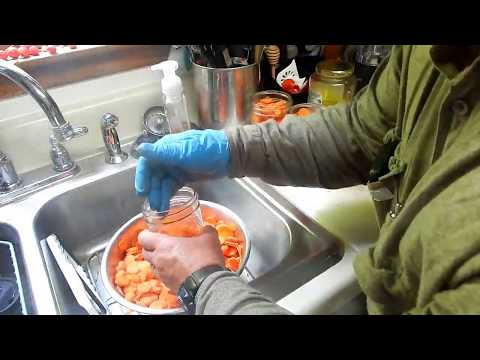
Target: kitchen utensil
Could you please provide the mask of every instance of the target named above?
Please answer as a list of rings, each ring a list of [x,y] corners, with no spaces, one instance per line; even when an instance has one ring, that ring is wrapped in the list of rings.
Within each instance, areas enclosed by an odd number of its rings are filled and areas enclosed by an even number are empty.
[[[103,254],[101,268],[101,279],[104,286],[109,295],[122,306],[136,313],[141,314],[171,315],[176,314],[183,314],[184,310],[180,308],[174,309],[153,309],[137,305],[126,300],[116,289],[114,282],[114,278],[116,266],[123,257],[123,254],[118,247],[118,243],[121,238],[122,233],[133,224],[143,218],[143,214],[138,214],[122,226],[113,236],[109,242]],[[242,274],[249,257],[251,244],[245,224],[233,211],[219,204],[207,201],[200,200],[200,205],[211,208],[220,212],[236,224],[243,232],[245,240],[245,253],[240,264],[239,268],[236,273]]]
[[[56,235],[50,235],[45,239],[60,269],[80,306],[84,308],[89,315],[98,315],[102,313],[106,314],[106,309],[102,308],[104,304],[97,305],[94,299],[91,298],[81,278],[78,274],[75,268],[67,259]]]
[[[199,125],[203,128],[221,129],[227,127],[248,123],[248,118],[251,108],[251,99],[256,92],[259,84],[259,68],[258,64],[252,64],[235,68],[219,69],[206,67],[193,63],[193,81],[195,98],[198,108],[198,119]]]
[[[278,67],[280,59],[280,48],[276,45],[268,45],[265,50],[265,54],[270,65],[271,65],[271,69],[272,73],[271,74],[273,79],[275,79],[276,68]]]
[[[65,258],[74,268],[77,274],[82,281],[85,288],[89,295],[103,314],[107,313],[107,307],[101,298],[97,293],[96,290],[87,274],[83,268],[83,267],[79,265],[67,251],[63,247],[57,236],[53,235],[50,241],[55,243],[55,244],[60,250],[62,254]],[[49,240],[47,239],[47,245]]]
[[[248,46],[249,45],[230,45],[229,48],[229,53],[231,57],[233,65],[240,66],[248,65],[248,59],[250,54],[250,50]]]
[[[215,59],[215,63],[217,68],[224,68],[228,67],[227,60],[225,56],[225,53],[229,51],[228,50],[227,46],[223,45],[212,45],[212,49]],[[229,55],[227,59],[230,59]]]
[[[203,56],[206,60],[206,66],[212,67],[216,67],[215,62],[215,58],[213,52],[211,48],[211,45],[201,45],[199,46],[200,48]]]
[[[255,45],[254,47],[253,56],[254,60],[253,63],[260,64],[264,52],[265,46],[266,45]]]

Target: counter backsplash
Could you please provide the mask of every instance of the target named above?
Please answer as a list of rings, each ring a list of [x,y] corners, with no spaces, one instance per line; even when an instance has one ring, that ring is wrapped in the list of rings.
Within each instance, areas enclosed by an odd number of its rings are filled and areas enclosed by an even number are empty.
[[[97,79],[86,81],[66,86],[48,90],[50,94],[57,103],[65,118],[75,126],[86,126],[90,129],[88,135],[69,141],[65,145],[74,159],[78,159],[96,152],[104,146],[100,131],[100,118],[105,112],[110,112],[118,116],[120,120],[118,131],[121,140],[130,139],[140,134],[142,130],[142,121],[145,111],[152,106],[162,105],[161,85],[160,80],[148,67]],[[30,96],[25,95],[0,102],[0,149],[10,157],[19,173],[24,173],[41,167],[50,165],[48,137],[51,131],[47,119],[41,109]],[[190,78],[184,78],[186,96],[190,99]],[[190,100],[188,108],[194,122],[196,117],[192,113],[193,104]]]

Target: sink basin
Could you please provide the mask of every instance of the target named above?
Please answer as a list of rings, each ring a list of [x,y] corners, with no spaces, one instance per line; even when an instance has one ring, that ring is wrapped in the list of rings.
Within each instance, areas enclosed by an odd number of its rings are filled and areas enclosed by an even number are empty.
[[[136,160],[131,158],[123,163],[115,165],[105,165],[103,152],[77,162],[81,170],[76,176],[25,198],[0,208],[0,238],[11,242],[16,246],[26,277],[27,289],[31,290],[31,312],[43,314],[86,314],[85,310],[77,302],[45,241],[46,237],[54,233],[69,254],[84,268],[100,295],[108,305],[112,305],[99,281],[99,271],[102,254],[108,241],[118,228],[131,218],[140,213],[143,200],[135,195],[133,182]],[[227,207],[237,214],[246,225],[251,241],[251,252],[242,276],[252,286],[260,290],[274,301],[280,301],[314,279],[332,269],[344,258],[345,250],[342,242],[279,193],[257,179],[226,179],[187,184],[198,192],[200,199],[215,202]]]
[[[5,276],[15,278],[14,262],[16,263],[20,280],[20,284],[16,283],[22,293],[21,295],[22,299],[19,301],[18,312],[25,314],[30,314],[34,313],[34,309],[33,305],[32,296],[30,289],[30,284],[28,276],[26,276],[25,262],[23,261],[22,250],[20,244],[20,239],[17,231],[13,227],[6,224],[0,223],[0,241],[10,244],[13,247],[14,259],[11,259],[11,256],[7,256],[7,246],[1,246],[2,254],[1,261],[11,261],[10,266],[6,266],[7,264],[2,263],[0,268],[8,269],[9,273],[8,274],[0,273],[1,276]]]
[[[305,218],[303,222],[293,218],[281,205],[281,201],[275,205],[264,198],[259,192],[252,189],[242,180],[222,179],[212,181],[187,184],[198,192],[200,199],[216,202],[229,208],[237,214],[244,222],[251,238],[251,254],[243,274],[244,279],[273,299],[278,300],[336,263],[341,259],[342,249],[339,242],[330,234]],[[143,199],[136,196],[133,187],[134,167],[129,167],[122,171],[64,192],[45,202],[37,211],[33,223],[33,229],[36,239],[41,245],[57,307],[60,313],[85,313],[77,304],[67,284],[47,247],[40,242],[51,234],[56,234],[64,247],[80,265],[91,272],[98,265],[103,250],[110,238],[121,225],[140,212]],[[96,274],[90,274],[94,281],[98,280]],[[98,264],[92,267],[92,258]]]

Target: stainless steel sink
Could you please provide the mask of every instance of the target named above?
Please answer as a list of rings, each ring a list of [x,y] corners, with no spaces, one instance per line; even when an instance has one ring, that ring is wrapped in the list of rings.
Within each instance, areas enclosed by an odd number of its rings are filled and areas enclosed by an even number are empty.
[[[32,298],[31,288],[29,279],[26,272],[25,263],[20,244],[20,240],[18,232],[12,226],[0,222],[0,241],[4,241],[10,243],[13,247],[14,254],[16,263],[18,267],[18,271],[20,278],[20,284],[17,284],[22,294],[24,302],[24,312],[28,313],[32,313],[35,311],[34,306],[34,302]]]
[[[119,165],[105,165],[102,153],[79,162],[80,174],[73,178],[15,203],[0,207],[0,220],[10,224],[16,228],[16,239],[23,254],[26,271],[32,286],[32,311],[38,313],[50,313],[69,314],[85,313],[77,303],[44,241],[49,234],[57,234],[64,247],[89,273],[95,283],[100,258],[107,241],[122,224],[140,212],[143,199],[135,195],[133,185],[135,159],[130,159]],[[251,255],[243,275],[244,279],[276,301],[284,297],[340,261],[343,253],[341,242],[301,212],[278,193],[267,194],[264,188],[250,185],[247,179],[223,179],[189,184],[198,192],[201,199],[213,201],[228,207],[244,220],[252,240]]]

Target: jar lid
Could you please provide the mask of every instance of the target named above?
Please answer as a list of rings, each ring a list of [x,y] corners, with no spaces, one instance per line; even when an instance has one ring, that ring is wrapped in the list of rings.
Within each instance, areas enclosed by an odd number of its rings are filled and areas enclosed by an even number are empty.
[[[323,78],[332,79],[342,79],[347,78],[353,75],[354,69],[353,65],[351,63],[339,60],[327,60],[317,64],[316,68],[316,72]]]

